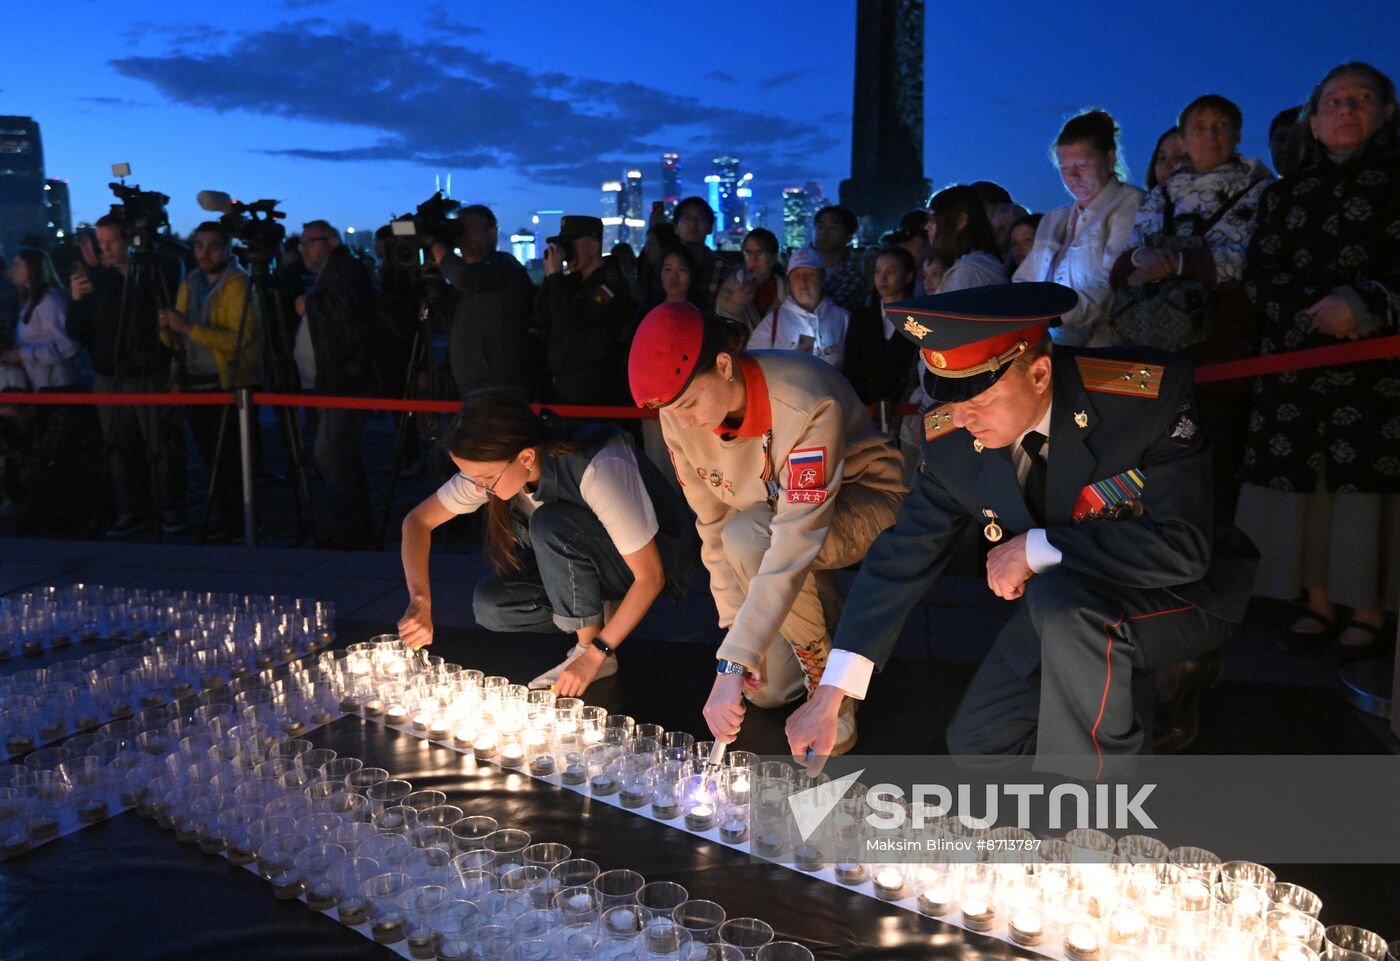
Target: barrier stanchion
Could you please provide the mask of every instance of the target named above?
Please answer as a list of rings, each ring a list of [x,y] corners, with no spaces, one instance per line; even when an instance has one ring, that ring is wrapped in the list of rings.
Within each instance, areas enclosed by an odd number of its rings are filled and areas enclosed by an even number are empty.
[[[252,420],[253,412],[252,391],[248,388],[238,388],[235,393],[238,410],[241,479],[243,500],[243,517],[245,546],[256,547],[256,519],[254,489],[254,461],[252,439]]]

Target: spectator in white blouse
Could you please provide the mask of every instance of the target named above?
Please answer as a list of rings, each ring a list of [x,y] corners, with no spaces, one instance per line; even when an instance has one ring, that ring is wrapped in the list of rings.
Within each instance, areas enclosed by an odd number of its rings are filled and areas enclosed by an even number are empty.
[[[80,346],[68,336],[66,328],[66,305],[55,269],[47,254],[41,250],[25,248],[18,251],[8,272],[9,279],[19,290],[21,300],[14,347],[0,353],[0,364],[22,370],[28,386],[34,390],[72,386],[77,380],[75,359]]]
[[[839,369],[843,364],[850,313],[825,295],[823,254],[812,248],[800,248],[790,255],[787,271],[790,296],[781,306],[767,315],[755,329],[749,342],[750,349],[795,350],[813,355]]]
[[[1052,281],[1071,288],[1080,296],[1077,306],[1051,332],[1056,343],[1096,346],[1117,343],[1108,321],[1114,296],[1108,280],[1114,263],[1131,241],[1134,222],[1143,194],[1139,189],[1126,183],[1118,150],[1118,125],[1108,113],[1094,109],[1070,119],[1063,126],[1051,150],[1064,185],[1074,202],[1048,212],[1036,230],[1034,246],[1012,278],[1018,282]]]

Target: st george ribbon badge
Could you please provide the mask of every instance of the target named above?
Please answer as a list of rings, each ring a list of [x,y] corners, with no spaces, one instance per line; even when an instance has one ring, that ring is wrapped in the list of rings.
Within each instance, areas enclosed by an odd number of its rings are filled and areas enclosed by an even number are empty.
[[[1131,516],[1140,516],[1142,512],[1141,495],[1145,485],[1145,476],[1140,469],[1132,469],[1086,486],[1082,489],[1072,510],[1072,518],[1075,523],[1099,519],[1119,519]]]

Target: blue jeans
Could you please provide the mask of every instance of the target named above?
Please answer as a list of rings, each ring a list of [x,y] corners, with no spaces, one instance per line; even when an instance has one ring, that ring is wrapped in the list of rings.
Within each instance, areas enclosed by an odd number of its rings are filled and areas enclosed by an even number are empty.
[[[595,514],[582,506],[558,501],[540,506],[529,519],[528,530],[516,528],[525,543],[517,557],[522,569],[505,575],[493,574],[478,583],[473,596],[474,617],[481,627],[497,632],[548,632],[556,630],[568,633],[601,625],[603,601],[621,599],[634,581],[633,575]]]

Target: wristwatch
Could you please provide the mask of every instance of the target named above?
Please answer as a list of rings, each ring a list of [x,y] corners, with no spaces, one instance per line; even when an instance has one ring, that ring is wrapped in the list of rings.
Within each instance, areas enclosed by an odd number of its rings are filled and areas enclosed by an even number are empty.
[[[744,665],[740,663],[721,658],[717,660],[717,674],[722,675],[734,675],[747,676],[749,672],[748,668]]]
[[[614,649],[600,638],[595,636],[590,642],[591,646],[600,651],[607,657],[612,657],[615,653]]]

